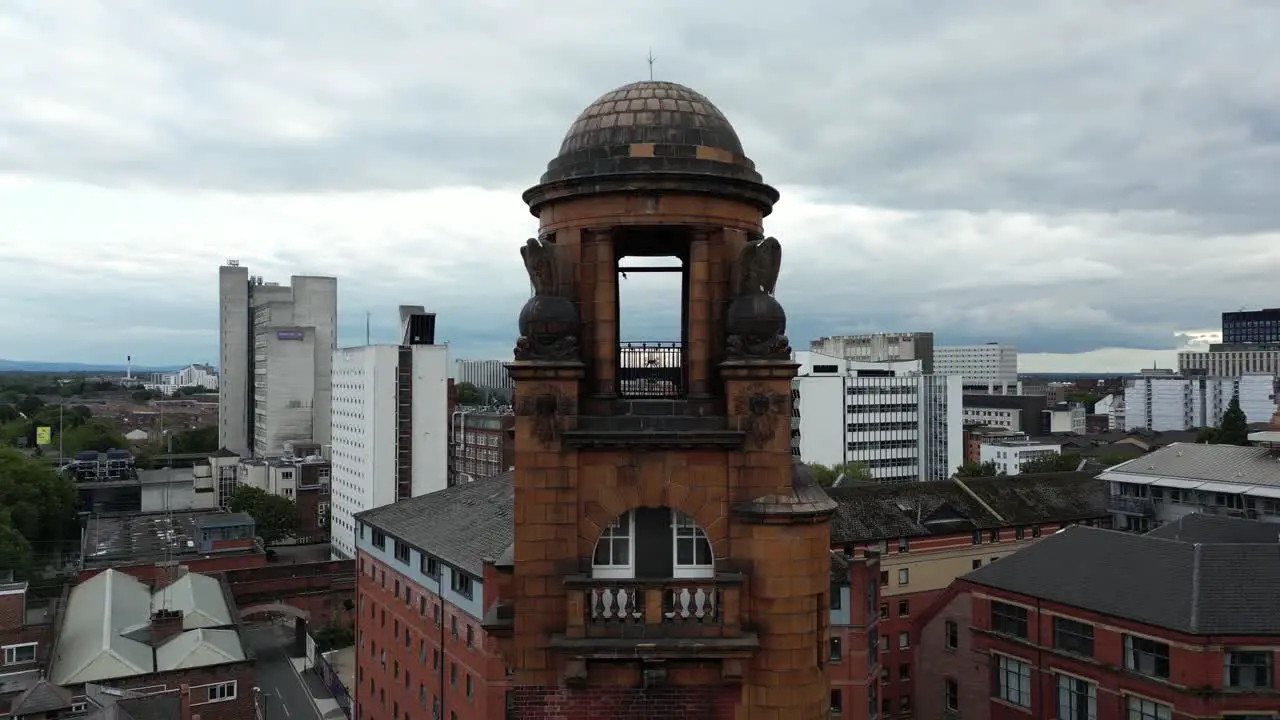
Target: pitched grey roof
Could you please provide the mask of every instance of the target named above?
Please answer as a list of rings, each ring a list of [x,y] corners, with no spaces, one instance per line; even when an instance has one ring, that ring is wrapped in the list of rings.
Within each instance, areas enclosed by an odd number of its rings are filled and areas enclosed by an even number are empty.
[[[1176,443],[1107,469],[1107,474],[1118,473],[1159,477],[1167,477],[1233,483],[1244,485],[1280,486],[1280,465],[1274,451],[1266,447]]]
[[[514,539],[514,499],[513,472],[508,472],[493,477],[480,479],[356,514],[357,519],[473,575],[481,576],[483,572],[483,559],[487,557],[497,558]]]
[[[8,712],[13,716],[34,715],[47,713],[70,708],[72,695],[69,691],[42,678],[26,690],[14,703]]]
[[[1280,543],[1280,525],[1261,521],[1193,513],[1144,534],[1149,537],[1195,543],[1248,543],[1261,544]]]
[[[1196,544],[1077,525],[1047,537],[1011,555],[964,576],[970,582],[1180,632],[1204,635],[1280,635],[1280,544]]]
[[[826,492],[839,506],[830,526],[834,543],[865,542],[896,538],[960,532],[976,529],[1073,521],[1106,517],[1107,486],[1088,472],[1060,472],[1011,477],[978,478],[886,485],[862,485],[830,489]]]

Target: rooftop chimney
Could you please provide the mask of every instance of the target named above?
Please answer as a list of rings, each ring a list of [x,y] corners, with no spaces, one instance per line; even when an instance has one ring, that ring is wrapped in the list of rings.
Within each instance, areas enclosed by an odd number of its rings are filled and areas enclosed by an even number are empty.
[[[175,610],[160,609],[153,611],[150,624],[149,639],[152,647],[157,647],[175,635],[183,632],[183,613]]]
[[[191,705],[190,686],[187,684],[182,684],[179,691],[180,705],[180,709],[179,720],[199,720],[199,715],[192,715]]]

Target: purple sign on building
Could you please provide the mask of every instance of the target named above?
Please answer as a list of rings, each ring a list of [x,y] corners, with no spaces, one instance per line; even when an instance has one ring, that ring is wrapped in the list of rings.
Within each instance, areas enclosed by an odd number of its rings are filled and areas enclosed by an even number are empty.
[[[295,330],[281,330],[276,333],[278,340],[304,340],[304,332]]]

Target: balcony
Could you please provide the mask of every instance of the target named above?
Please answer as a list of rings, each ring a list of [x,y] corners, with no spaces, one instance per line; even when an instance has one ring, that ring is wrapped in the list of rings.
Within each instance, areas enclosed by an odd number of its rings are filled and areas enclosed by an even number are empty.
[[[619,344],[618,367],[619,393],[621,397],[629,399],[674,399],[684,397],[686,391],[684,365],[684,344],[680,342],[665,342],[640,341],[636,342],[623,342]]]
[[[568,612],[565,634],[552,637],[552,648],[577,657],[604,659],[623,658],[668,659],[693,656],[706,657],[744,657],[759,647],[756,633],[744,631],[742,597],[745,576],[738,573],[719,573],[713,578],[687,579],[602,579],[575,575],[564,580],[568,595]]]
[[[1107,508],[1109,512],[1148,517],[1153,517],[1155,513],[1154,501],[1150,498],[1119,495],[1110,495],[1107,502]]]

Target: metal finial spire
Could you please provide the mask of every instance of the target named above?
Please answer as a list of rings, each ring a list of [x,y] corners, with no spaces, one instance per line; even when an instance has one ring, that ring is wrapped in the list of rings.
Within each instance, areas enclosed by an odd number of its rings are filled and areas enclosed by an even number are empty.
[[[654,62],[656,58],[652,54],[652,49],[650,48],[648,53],[647,60],[649,67],[649,71],[650,81],[654,81],[654,72],[653,68]]]

